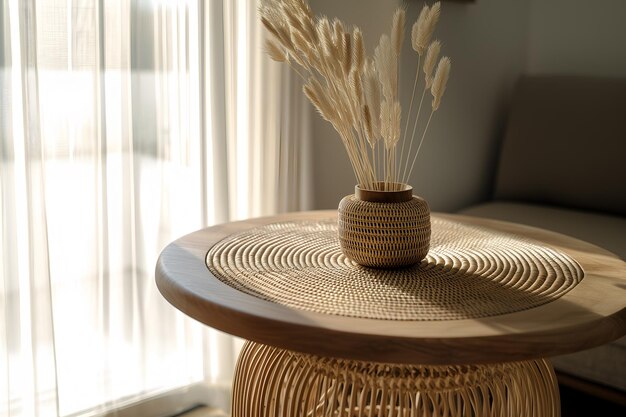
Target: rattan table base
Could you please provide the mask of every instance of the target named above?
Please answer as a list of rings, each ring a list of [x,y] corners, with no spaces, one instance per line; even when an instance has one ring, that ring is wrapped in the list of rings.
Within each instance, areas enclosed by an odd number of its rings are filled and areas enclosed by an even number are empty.
[[[320,357],[298,353],[253,342],[246,342],[238,361],[233,389],[232,417],[436,417],[558,417],[560,413],[558,386],[552,366],[546,360],[539,360],[477,365],[431,366],[397,365]]]

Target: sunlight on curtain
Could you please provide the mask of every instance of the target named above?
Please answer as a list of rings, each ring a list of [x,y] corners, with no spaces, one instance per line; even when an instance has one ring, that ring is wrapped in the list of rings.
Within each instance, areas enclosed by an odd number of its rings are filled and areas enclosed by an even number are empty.
[[[0,416],[96,415],[137,400],[194,383],[227,383],[232,373],[238,342],[185,317],[165,302],[154,286],[153,270],[159,251],[175,238],[204,226],[230,220],[308,207],[307,140],[309,110],[293,77],[263,56],[261,31],[254,1],[46,0],[4,0],[0,9],[0,213],[2,228],[0,251]]]

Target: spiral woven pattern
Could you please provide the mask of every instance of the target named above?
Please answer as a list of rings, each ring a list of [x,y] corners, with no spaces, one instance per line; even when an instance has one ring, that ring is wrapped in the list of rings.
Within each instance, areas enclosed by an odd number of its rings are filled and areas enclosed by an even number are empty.
[[[361,265],[386,268],[412,265],[422,260],[428,252],[431,232],[430,217],[430,211],[427,202],[422,198],[415,196],[409,201],[398,203],[383,203],[363,201],[352,195],[348,195],[341,200],[338,211],[338,230],[341,250],[352,260]]]
[[[390,320],[412,320],[423,321],[464,319],[494,316],[529,309],[553,301],[576,286],[585,275],[577,263],[564,253],[512,234],[433,217],[430,253],[420,264],[402,269],[374,269],[361,266],[346,258],[339,246],[336,221],[295,221],[270,224],[229,236],[212,247],[206,259],[210,271],[223,282],[241,291],[268,301],[299,309],[333,315]]]

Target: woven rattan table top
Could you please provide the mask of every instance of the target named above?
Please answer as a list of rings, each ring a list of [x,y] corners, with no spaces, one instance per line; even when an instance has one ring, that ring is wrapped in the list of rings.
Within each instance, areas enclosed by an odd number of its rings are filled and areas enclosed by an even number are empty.
[[[428,256],[420,265],[399,270],[379,270],[358,266],[344,257],[337,244],[336,213],[327,211],[294,214],[227,224],[198,231],[171,244],[164,250],[157,266],[157,283],[165,298],[185,313],[211,326],[255,341],[314,354],[385,362],[430,364],[479,363],[533,358],[580,350],[617,338],[626,332],[626,264],[613,255],[595,246],[558,234],[510,223],[450,215],[433,215],[431,249]]]
[[[280,222],[254,228],[227,237],[212,247],[207,256],[207,264],[214,276],[232,287],[265,300],[294,308],[326,314],[388,320],[451,320],[486,317],[529,309],[553,301],[576,286],[583,278],[583,271],[573,259],[561,252],[513,234],[501,232],[495,229],[468,225],[435,217],[432,222],[431,248],[428,256],[421,264],[410,268],[378,269],[363,267],[347,259],[341,251],[337,237],[337,222],[333,220]]]

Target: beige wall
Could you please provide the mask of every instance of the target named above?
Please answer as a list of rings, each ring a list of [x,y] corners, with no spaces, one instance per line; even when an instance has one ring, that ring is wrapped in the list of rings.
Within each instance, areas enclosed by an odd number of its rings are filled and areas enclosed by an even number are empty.
[[[530,73],[561,73],[583,75],[614,76],[626,77],[626,0],[530,0],[529,52],[528,69]]]
[[[431,128],[410,182],[419,194],[427,198],[434,210],[451,211],[486,198],[489,194],[497,141],[506,107],[513,84],[526,65],[529,5],[527,0],[480,0],[467,4],[443,2],[443,15],[436,36],[444,42],[444,51],[453,58],[453,67],[447,95],[439,112],[431,123]],[[352,193],[355,181],[339,138],[330,125],[316,116],[314,123],[314,199],[316,208],[335,208],[342,196]],[[363,30],[369,44],[375,43],[382,32],[389,30],[392,14],[400,1],[360,0],[310,0],[315,12],[338,17],[347,22],[359,25]],[[408,109],[416,62],[407,42],[401,65],[401,84],[403,109]],[[407,22],[414,22],[423,2],[410,0],[407,4]]]

